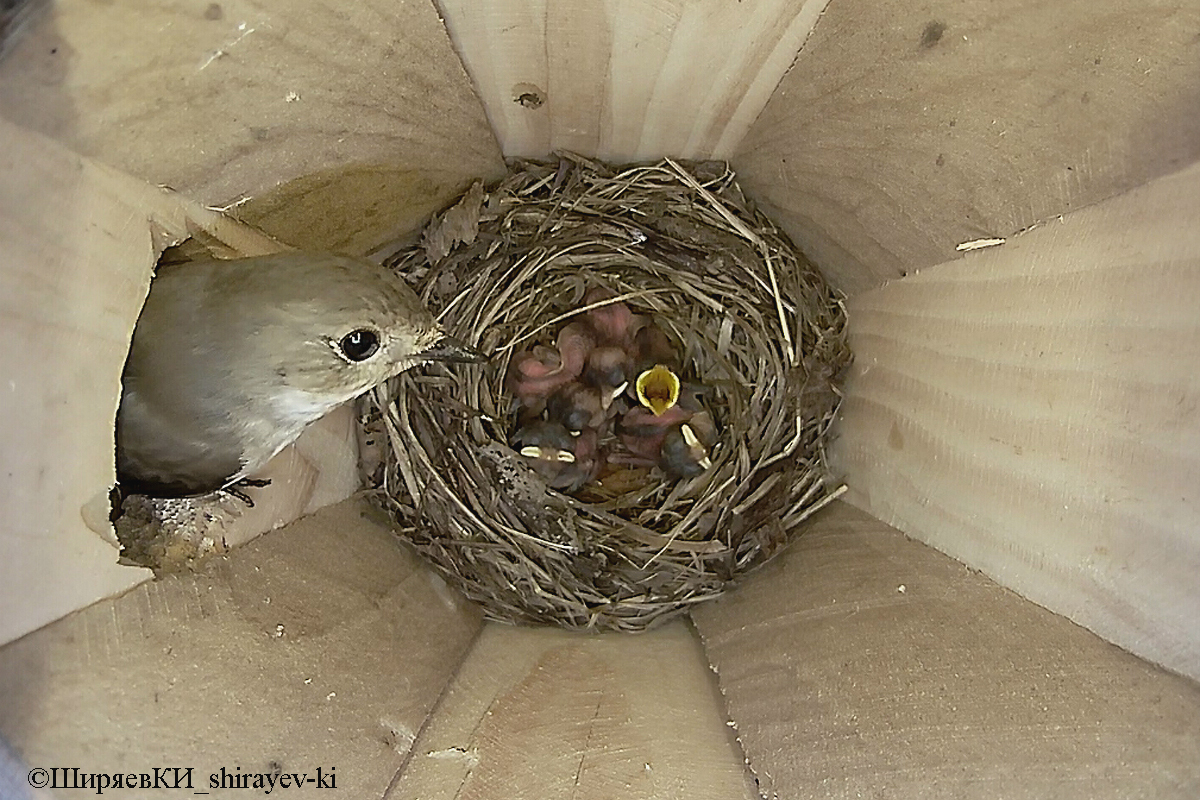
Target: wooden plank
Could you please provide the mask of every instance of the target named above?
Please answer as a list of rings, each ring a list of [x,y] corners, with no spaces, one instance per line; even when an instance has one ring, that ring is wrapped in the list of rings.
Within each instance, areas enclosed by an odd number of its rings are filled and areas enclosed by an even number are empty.
[[[0,649],[0,732],[27,766],[78,766],[82,771],[138,773],[160,766],[194,767],[193,790],[208,791],[212,773],[328,772],[336,767],[336,788],[349,797],[380,797],[408,755],[420,727],[479,628],[479,615],[385,528],[368,521],[363,501],[346,501],[258,539],[194,575],[168,577],[81,611]],[[112,792],[115,796],[176,797],[179,790]],[[308,785],[304,798],[328,795]],[[235,796],[246,792],[217,792],[213,796]]]
[[[685,622],[676,622],[641,635],[586,635],[558,630],[487,625],[413,749],[412,759],[387,797],[396,800],[516,800],[561,797],[602,800],[617,797],[651,800],[757,798],[747,781],[740,753],[726,732],[724,714],[698,644]]]
[[[539,157],[561,148],[617,162],[647,160],[667,155],[688,158],[726,158],[749,129],[812,28],[828,0],[797,3],[786,0],[652,0],[608,0],[604,3],[531,0],[438,0],[446,24],[481,97],[505,155]]]
[[[0,274],[0,361],[8,386],[0,395],[0,460],[10,468],[0,475],[0,507],[8,523],[0,544],[0,643],[16,638],[78,608],[124,590],[150,576],[146,570],[117,566],[116,540],[108,520],[108,492],[115,479],[114,422],[129,339],[160,249],[194,233],[230,255],[276,252],[284,246],[257,231],[176,194],[85,159],[40,136],[0,121]],[[227,546],[234,546],[323,506],[344,499],[358,489],[357,448],[352,409],[345,408],[313,426],[266,467],[271,486],[255,493],[257,502],[219,531]]]
[[[782,799],[818,797],[977,798],[1101,800],[1137,797],[1188,800],[1200,794],[1200,686],[1138,659],[840,501],[818,516],[795,544],[734,591],[692,613],[751,764],[766,796]]]
[[[0,115],[152,183],[168,185],[214,207],[236,204],[239,217],[294,245],[363,253],[406,232],[478,177],[503,174],[499,152],[480,105],[431,3],[371,0],[340,6],[308,0],[266,5],[239,0],[162,4],[145,0],[107,5],[81,0],[61,0],[39,24],[29,26],[0,65]]]
[[[851,345],[857,355],[831,460],[852,487],[847,499],[885,521],[984,572],[1003,584],[1146,658],[1198,678],[1200,669],[1200,451],[1200,165],[1011,239],[1008,243],[856,296],[850,304]]]
[[[1193,42],[1200,27],[1200,4],[1170,1],[1146,7],[1117,0],[1016,1],[936,0],[915,6],[900,0],[841,0],[831,5],[733,158],[744,185],[843,290],[852,293],[956,257],[957,244],[985,237],[1002,237],[1175,171],[1200,157],[1200,83],[1200,51]]]
[[[0,300],[0,362],[6,383],[0,395],[0,460],[7,468],[0,475],[0,502],[6,522],[0,546],[0,642],[10,640],[68,612],[144,580],[149,572],[116,566],[116,550],[86,527],[81,509],[99,505],[104,523],[107,493],[115,478],[113,425],[120,392],[120,377],[131,333],[156,259],[156,231],[161,237],[186,236],[189,215],[178,197],[83,159],[39,137],[0,121]]]

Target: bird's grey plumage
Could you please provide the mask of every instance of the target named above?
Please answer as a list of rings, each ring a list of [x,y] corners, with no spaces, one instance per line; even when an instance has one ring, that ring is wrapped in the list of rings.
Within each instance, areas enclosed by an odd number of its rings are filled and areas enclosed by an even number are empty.
[[[478,354],[448,337],[402,278],[370,262],[342,256],[294,252],[238,260],[193,262],[163,269],[155,278],[135,330],[123,377],[123,393],[117,420],[117,473],[124,488],[160,495],[196,494],[224,487],[253,474],[315,419],[399,372],[426,360],[478,360]],[[371,351],[372,336],[377,336],[377,349]]]
[[[50,0],[0,0],[0,59],[4,58],[14,46],[25,30],[37,24],[51,4]]]

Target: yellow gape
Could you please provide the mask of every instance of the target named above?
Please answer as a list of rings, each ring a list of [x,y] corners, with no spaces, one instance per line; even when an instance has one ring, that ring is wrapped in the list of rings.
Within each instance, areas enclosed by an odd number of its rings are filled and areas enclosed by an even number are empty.
[[[637,397],[640,403],[651,410],[656,416],[660,416],[675,405],[679,398],[680,388],[679,378],[666,366],[660,364],[641,373],[636,380],[635,389]]]

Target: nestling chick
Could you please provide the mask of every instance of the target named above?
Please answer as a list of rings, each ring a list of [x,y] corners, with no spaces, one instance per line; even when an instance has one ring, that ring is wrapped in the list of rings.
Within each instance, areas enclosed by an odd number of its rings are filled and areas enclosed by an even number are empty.
[[[539,413],[543,410],[547,397],[561,386],[572,379],[564,374],[561,357],[556,349],[540,345],[516,355],[510,364],[506,378],[507,387],[516,397],[521,406]]]
[[[536,421],[520,429],[513,437],[513,444],[531,467],[547,482],[550,487],[566,491],[574,491],[595,477],[599,464],[597,435],[590,429],[573,436],[561,423],[550,421]]]
[[[576,459],[572,467],[565,470],[551,486],[568,492],[575,491],[596,478],[602,464],[598,433],[593,429],[586,429],[575,437],[575,446],[573,451]]]
[[[574,453],[575,439],[562,423],[540,420],[524,426],[512,436],[512,445],[524,457],[530,460],[531,466],[545,477],[550,478],[558,473],[560,465],[575,462]]]
[[[548,398],[546,408],[549,419],[560,422],[570,431],[580,432],[586,428],[599,428],[606,422],[609,398],[600,389],[573,381],[565,385]]]
[[[600,343],[624,348],[628,346],[638,326],[640,318],[634,315],[627,305],[617,302],[591,309],[584,319],[598,335]],[[589,305],[608,299],[614,296],[611,292],[600,288],[594,288],[585,295],[584,304]]]
[[[701,473],[712,465],[707,449],[690,424],[682,423],[668,429],[663,439],[658,463],[669,478],[678,478],[691,477]]]
[[[573,380],[578,377],[582,372],[588,357],[597,344],[595,335],[586,324],[579,322],[574,322],[568,324],[561,329],[556,340],[556,345],[561,356],[564,373],[569,374]]]
[[[619,421],[617,429],[618,436],[626,448],[635,458],[635,462],[648,466],[658,463],[664,439],[669,429],[690,420],[694,414],[677,406],[670,407],[663,415],[656,415],[648,408],[637,406],[625,413]]]
[[[556,341],[556,349],[538,345],[513,357],[506,376],[506,384],[523,408],[535,414],[540,414],[549,396],[564,385],[579,378],[590,354],[595,346],[595,337],[590,328],[582,323],[570,323],[561,330]]]
[[[603,398],[605,410],[609,407],[615,398],[623,394],[628,385],[631,364],[627,353],[623,348],[612,346],[596,347],[590,355],[582,377],[585,382],[599,389]]]
[[[664,365],[660,364],[639,374],[635,383],[635,395],[638,401],[657,416],[662,416],[669,409],[675,406],[679,399],[681,384],[677,375]]]
[[[704,410],[692,411],[686,421],[690,429],[707,451],[713,448],[717,441],[716,427],[715,422],[711,414]]]
[[[635,373],[640,373],[656,365],[663,365],[672,370],[678,370],[680,363],[679,356],[672,342],[658,326],[649,324],[638,329],[634,336],[632,346],[633,364]]]
[[[369,261],[337,255],[292,252],[230,261],[212,260],[176,265],[155,277],[136,327],[123,376],[123,390],[116,426],[118,476],[123,489],[158,496],[183,496],[223,489],[256,472],[316,419],[385,380],[425,361],[483,361],[484,355],[447,335],[401,277]]]

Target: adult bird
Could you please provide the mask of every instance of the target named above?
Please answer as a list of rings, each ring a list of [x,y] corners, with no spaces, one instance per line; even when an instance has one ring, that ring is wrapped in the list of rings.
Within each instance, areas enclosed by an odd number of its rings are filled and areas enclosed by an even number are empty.
[[[251,477],[313,422],[341,404],[409,368],[427,361],[482,361],[485,356],[447,334],[400,276],[372,262],[346,256],[306,252],[290,252],[235,260],[206,260],[166,267],[154,278],[136,326],[123,375],[123,389],[116,425],[118,481],[124,491],[165,497],[204,494]]]

